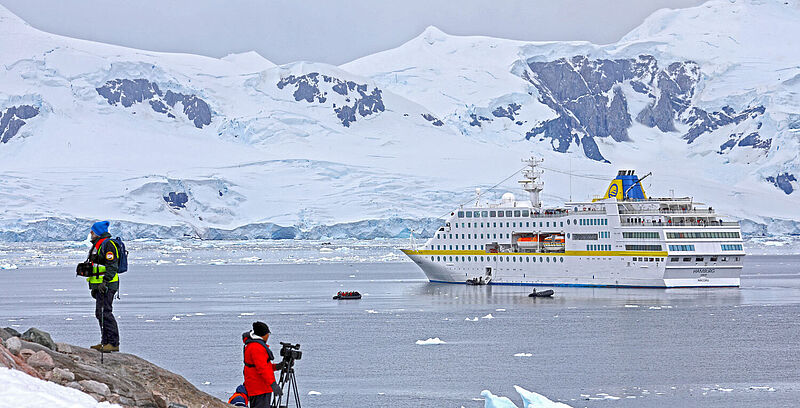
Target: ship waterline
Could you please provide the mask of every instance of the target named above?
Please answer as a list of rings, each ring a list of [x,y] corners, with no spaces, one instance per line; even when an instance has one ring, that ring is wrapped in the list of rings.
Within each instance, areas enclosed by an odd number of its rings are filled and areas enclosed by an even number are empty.
[[[560,207],[542,208],[538,195],[542,191],[540,160],[531,159],[520,183],[531,195],[530,201],[517,201],[510,192],[505,194],[501,203],[464,207],[452,212],[442,227],[421,247],[402,251],[421,268],[430,282],[463,283],[472,279],[503,285],[576,286],[678,288],[685,287],[739,287],[744,254],[739,223],[723,222],[712,209],[689,198],[647,198],[638,177],[631,170],[622,170],[611,183],[604,196],[589,202],[569,202]]]

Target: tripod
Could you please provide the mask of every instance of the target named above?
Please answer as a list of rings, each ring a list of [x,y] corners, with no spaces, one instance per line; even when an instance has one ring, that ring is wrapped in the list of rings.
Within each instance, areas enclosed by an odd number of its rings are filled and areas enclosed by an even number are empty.
[[[285,366],[281,371],[278,383],[282,392],[286,386],[286,391],[280,395],[273,395],[272,408],[288,408],[290,396],[294,391],[294,399],[297,408],[301,408],[299,394],[296,381],[295,372],[293,366],[294,360],[284,362]],[[284,395],[286,396],[286,405],[281,405]]]

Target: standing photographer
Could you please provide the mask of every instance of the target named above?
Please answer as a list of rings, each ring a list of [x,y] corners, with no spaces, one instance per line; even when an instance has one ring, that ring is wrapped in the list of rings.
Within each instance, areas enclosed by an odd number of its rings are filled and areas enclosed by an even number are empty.
[[[113,314],[113,299],[119,288],[119,278],[118,271],[120,254],[118,249],[112,241],[111,236],[108,232],[109,221],[101,221],[93,224],[91,228],[90,237],[92,244],[84,270],[92,296],[96,301],[95,314],[101,329],[101,343],[90,347],[105,353],[119,351],[119,335],[117,323]]]
[[[281,369],[281,364],[273,364],[274,356],[266,343],[270,333],[268,326],[262,322],[258,321],[253,323],[253,330],[242,334],[244,345],[244,385],[248,395],[249,403],[251,408],[266,408],[270,407],[273,391],[278,395],[283,395],[273,372]]]

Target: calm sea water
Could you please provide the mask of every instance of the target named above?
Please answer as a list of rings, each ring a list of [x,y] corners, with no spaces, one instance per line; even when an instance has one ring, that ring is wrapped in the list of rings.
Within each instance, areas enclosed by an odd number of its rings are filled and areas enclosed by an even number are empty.
[[[413,263],[234,266],[135,266],[122,277],[122,299],[115,302],[124,352],[134,353],[181,375],[208,393],[226,399],[242,380],[241,335],[255,319],[267,322],[274,333],[269,342],[276,351],[280,340],[300,343],[303,356],[295,368],[304,407],[483,407],[480,391],[486,389],[522,404],[513,389],[514,384],[577,407],[797,407],[800,400],[800,256],[748,256],[741,289],[655,289],[557,288],[554,299],[527,298],[528,288],[429,284]],[[0,326],[12,326],[21,331],[33,326],[51,332],[56,340],[88,346],[100,340],[86,281],[74,277],[73,268],[31,268],[0,271]],[[360,301],[334,301],[330,297],[340,290],[357,290],[366,296]],[[438,337],[446,344],[419,345],[415,342]]]

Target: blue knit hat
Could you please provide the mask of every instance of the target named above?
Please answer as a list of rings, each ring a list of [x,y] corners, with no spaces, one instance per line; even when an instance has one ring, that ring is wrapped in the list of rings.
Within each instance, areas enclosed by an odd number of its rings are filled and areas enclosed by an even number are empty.
[[[99,236],[104,234],[108,232],[109,222],[110,221],[101,221],[94,223],[91,228],[91,231],[95,233],[95,234]]]

